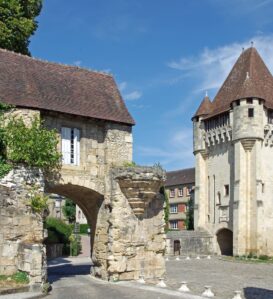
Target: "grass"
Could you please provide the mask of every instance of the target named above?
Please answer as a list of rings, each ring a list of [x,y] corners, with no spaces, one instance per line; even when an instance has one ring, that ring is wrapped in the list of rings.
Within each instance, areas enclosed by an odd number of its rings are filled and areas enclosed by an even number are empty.
[[[273,257],[271,257],[263,255],[259,256],[255,256],[250,254],[251,255],[235,256],[229,256],[231,257],[225,256],[224,259],[232,261],[246,262],[257,263],[273,263]]]
[[[12,275],[0,275],[0,284],[1,286],[5,286],[7,283],[16,284],[22,285],[27,284],[29,283],[29,279],[27,273],[25,272],[19,271]]]

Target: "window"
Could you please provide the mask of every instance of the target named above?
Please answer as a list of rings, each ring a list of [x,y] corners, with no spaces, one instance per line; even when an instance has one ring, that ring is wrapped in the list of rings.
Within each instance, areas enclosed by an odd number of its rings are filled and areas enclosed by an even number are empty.
[[[186,190],[187,196],[189,196],[191,191],[191,187],[187,187]]]
[[[170,197],[175,197],[175,189],[170,189]]]
[[[178,209],[178,205],[176,204],[171,204],[170,207],[170,213],[177,213]]]
[[[239,106],[240,104],[240,100],[236,100],[236,105]]]
[[[78,129],[74,128],[72,128],[62,127],[61,131],[62,141],[62,156],[63,164],[72,165],[79,165],[80,163],[80,133]]]
[[[221,205],[221,194],[219,191],[217,194],[217,203],[215,204]]]
[[[249,108],[248,111],[248,117],[254,117],[254,108]]]
[[[178,191],[178,195],[179,197],[183,197],[183,188],[179,188]]]
[[[266,184],[262,183],[262,193],[266,192],[265,191],[265,185]]]
[[[229,185],[225,185],[224,188],[224,192],[225,196],[229,196]]]
[[[174,221],[170,221],[170,228],[173,229],[178,229],[178,221],[176,220]]]

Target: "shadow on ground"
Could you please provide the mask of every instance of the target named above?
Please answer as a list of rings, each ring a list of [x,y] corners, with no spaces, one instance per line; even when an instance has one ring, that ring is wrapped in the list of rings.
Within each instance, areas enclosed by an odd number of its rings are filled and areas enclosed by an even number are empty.
[[[68,277],[80,275],[86,275],[90,274],[91,266],[92,265],[91,261],[85,262],[76,262],[76,263],[70,260],[59,258],[55,260],[55,261],[51,260],[47,270],[48,272],[48,280],[51,284],[52,283],[66,277]]]
[[[264,288],[246,287],[248,288],[244,288],[244,295],[246,299],[273,299],[273,290],[263,289]]]

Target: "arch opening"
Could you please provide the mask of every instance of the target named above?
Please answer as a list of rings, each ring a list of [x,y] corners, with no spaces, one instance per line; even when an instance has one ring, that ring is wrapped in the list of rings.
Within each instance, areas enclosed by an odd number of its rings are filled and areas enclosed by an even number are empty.
[[[231,230],[227,229],[222,229],[218,231],[216,235],[217,239],[217,241],[220,251],[221,255],[232,256],[233,254],[233,233]]]
[[[93,190],[82,186],[70,184],[63,184],[65,185],[47,186],[45,191],[48,193],[53,193],[70,199],[77,205],[78,205],[81,210],[85,216],[88,224],[91,229],[90,242],[91,243],[90,248],[91,248],[89,257],[93,258],[92,257],[94,246],[96,232],[98,216],[99,211],[104,199],[104,196]]]

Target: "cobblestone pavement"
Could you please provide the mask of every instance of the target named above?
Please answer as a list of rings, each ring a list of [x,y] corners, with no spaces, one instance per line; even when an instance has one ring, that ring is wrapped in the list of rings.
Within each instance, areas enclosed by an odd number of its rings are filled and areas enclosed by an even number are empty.
[[[192,294],[199,295],[204,291],[204,286],[207,285],[211,286],[216,298],[223,299],[231,299],[234,295],[234,291],[238,290],[242,291],[242,297],[248,299],[273,299],[273,264],[257,263],[250,263],[234,262],[221,260],[215,256],[210,260],[204,258],[187,260],[184,258],[177,262],[174,258],[170,258],[170,261],[166,261],[166,266],[167,270],[166,275],[166,284],[173,289],[179,289],[181,281],[187,281]]]

